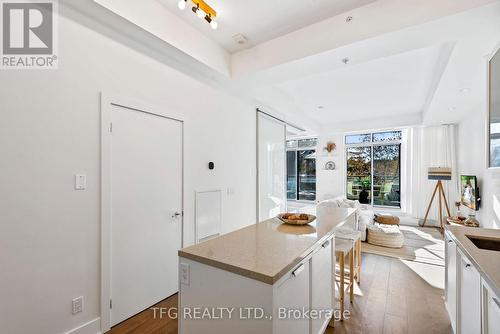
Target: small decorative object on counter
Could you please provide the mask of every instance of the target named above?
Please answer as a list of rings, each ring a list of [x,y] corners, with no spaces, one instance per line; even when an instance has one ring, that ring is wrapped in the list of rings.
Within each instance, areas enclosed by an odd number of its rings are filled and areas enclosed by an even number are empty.
[[[336,165],[335,164],[333,161],[330,161],[326,162],[325,166],[325,170],[335,170]]]
[[[325,147],[324,150],[325,150],[329,153],[332,153],[336,148],[336,144],[333,142],[327,142]]]
[[[476,219],[474,214],[470,214],[468,219],[464,222],[464,225],[471,227],[479,227],[479,223]]]
[[[447,217],[446,219],[447,223],[452,224],[457,224],[464,225],[464,223],[467,219],[466,217],[458,216],[453,216],[451,217]]]

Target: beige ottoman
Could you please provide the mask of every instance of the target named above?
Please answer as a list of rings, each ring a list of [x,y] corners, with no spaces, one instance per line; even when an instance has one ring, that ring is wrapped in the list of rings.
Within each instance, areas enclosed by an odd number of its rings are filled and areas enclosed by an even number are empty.
[[[368,226],[367,235],[367,242],[374,245],[392,248],[401,248],[404,244],[404,236],[397,225],[385,225],[376,223]]]

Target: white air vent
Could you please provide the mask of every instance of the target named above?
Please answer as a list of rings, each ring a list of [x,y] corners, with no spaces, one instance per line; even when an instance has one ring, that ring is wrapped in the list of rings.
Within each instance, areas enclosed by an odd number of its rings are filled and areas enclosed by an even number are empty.
[[[236,43],[241,45],[247,43],[248,39],[242,34],[237,34],[231,37],[233,38],[233,39]]]

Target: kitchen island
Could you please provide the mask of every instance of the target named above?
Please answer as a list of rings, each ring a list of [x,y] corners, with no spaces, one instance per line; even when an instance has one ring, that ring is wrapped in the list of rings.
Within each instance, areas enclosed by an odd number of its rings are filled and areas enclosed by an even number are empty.
[[[355,209],[331,208],[321,207],[316,211],[317,219],[307,226],[293,226],[284,224],[277,218],[270,219],[181,250],[179,252],[180,295],[179,304],[179,333],[323,333],[333,313],[334,303],[334,287],[335,242],[334,233],[335,227],[348,223],[355,226],[357,218]]]

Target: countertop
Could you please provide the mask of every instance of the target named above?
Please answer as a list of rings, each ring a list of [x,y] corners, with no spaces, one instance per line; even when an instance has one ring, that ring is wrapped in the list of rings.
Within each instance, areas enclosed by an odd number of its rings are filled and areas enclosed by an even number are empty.
[[[488,283],[498,296],[500,296],[500,251],[485,250],[479,248],[467,238],[467,235],[472,236],[476,236],[486,238],[500,238],[500,229],[489,229],[469,227],[454,225],[446,225],[446,229],[450,232],[451,236],[454,240],[459,248],[464,253],[480,272]]]
[[[277,218],[270,219],[232,232],[187,248],[182,249],[177,253],[181,257],[186,258],[269,284],[273,284],[311,253],[315,247],[321,244],[334,234],[334,228],[342,224],[355,214],[356,209],[332,208],[323,207],[316,210],[317,219],[308,225],[302,226],[293,226],[284,224]]]

